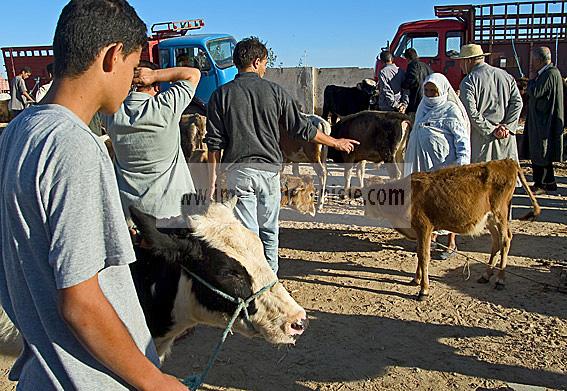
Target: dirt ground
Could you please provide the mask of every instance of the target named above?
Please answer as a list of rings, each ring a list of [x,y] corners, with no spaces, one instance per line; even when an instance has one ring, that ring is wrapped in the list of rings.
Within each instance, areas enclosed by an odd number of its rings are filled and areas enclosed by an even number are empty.
[[[430,270],[432,282],[431,296],[425,303],[414,300],[419,288],[409,285],[416,266],[415,245],[389,229],[377,227],[363,218],[360,202],[333,200],[317,218],[302,216],[290,211],[282,211],[280,242],[280,277],[292,295],[309,313],[310,327],[294,347],[273,347],[261,340],[252,340],[236,335],[230,336],[216,364],[209,374],[204,389],[223,390],[524,390],[519,384],[537,386],[532,389],[567,389],[567,294],[558,292],[555,288],[524,279],[528,278],[552,285],[559,284],[560,265],[567,265],[567,166],[558,169],[559,195],[537,197],[544,212],[537,222],[512,221],[513,238],[509,261],[506,290],[497,292],[492,285],[481,285],[476,282],[484,267],[471,262],[469,281],[463,278],[464,257],[458,256],[446,261],[433,261]],[[202,370],[211,352],[221,335],[221,331],[202,327],[178,342],[164,367],[166,371],[181,377]],[[490,244],[489,235],[476,238],[458,238],[458,249],[471,256],[486,261]],[[529,200],[520,193],[514,200],[514,216],[518,217],[527,211]],[[332,170],[331,187],[341,183],[340,170]],[[5,374],[11,360],[4,356],[0,361],[0,370]],[[0,389],[12,389],[13,385],[3,379]]]

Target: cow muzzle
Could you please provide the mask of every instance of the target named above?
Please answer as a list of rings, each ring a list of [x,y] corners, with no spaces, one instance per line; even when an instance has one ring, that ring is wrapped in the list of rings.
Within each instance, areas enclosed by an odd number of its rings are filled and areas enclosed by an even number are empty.
[[[301,311],[303,312],[292,318],[286,324],[286,333],[290,336],[296,338],[303,334],[308,327],[309,321],[305,312],[306,311]]]

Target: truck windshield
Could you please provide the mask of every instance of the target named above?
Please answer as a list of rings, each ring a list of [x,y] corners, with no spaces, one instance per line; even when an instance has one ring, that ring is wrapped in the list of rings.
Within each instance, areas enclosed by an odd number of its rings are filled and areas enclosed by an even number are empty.
[[[433,34],[425,36],[415,36],[404,34],[400,40],[399,44],[394,53],[394,57],[401,57],[404,52],[407,48],[414,48],[417,52],[420,57],[428,58],[432,58],[437,57],[438,53],[438,38],[437,34]]]
[[[227,68],[233,66],[233,53],[236,43],[233,38],[221,38],[223,39],[213,40],[208,42],[207,47],[211,56],[213,60],[220,69]]]

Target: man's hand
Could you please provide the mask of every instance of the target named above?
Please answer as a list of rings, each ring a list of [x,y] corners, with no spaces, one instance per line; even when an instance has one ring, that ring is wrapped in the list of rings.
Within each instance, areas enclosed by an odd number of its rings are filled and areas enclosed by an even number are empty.
[[[506,126],[502,124],[499,124],[495,129],[493,133],[494,136],[498,139],[503,139],[509,137],[509,132]]]
[[[349,139],[336,139],[333,148],[339,151],[343,152],[350,153],[354,151],[355,145],[359,145],[361,143],[357,141]]]
[[[406,114],[405,113],[407,109],[407,105],[404,104],[400,104],[397,109],[398,112],[402,113]]]
[[[137,67],[134,72],[133,84],[137,86],[150,86],[156,82],[155,71],[151,69],[143,67]]]

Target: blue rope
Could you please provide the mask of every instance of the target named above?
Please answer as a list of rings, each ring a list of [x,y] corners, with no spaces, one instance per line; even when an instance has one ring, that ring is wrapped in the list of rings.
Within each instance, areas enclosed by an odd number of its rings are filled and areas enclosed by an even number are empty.
[[[231,318],[223,332],[221,339],[213,351],[204,370],[199,374],[194,374],[187,377],[182,382],[189,387],[193,391],[197,390],[203,383],[209,371],[213,366],[234,323],[243,310],[245,314],[245,318],[248,323],[251,323],[247,309],[248,305],[254,300],[273,287],[278,281],[278,280],[273,281],[245,300],[241,298],[235,298],[221,291],[210,284],[194,273],[182,266],[185,271],[202,284],[220,296],[228,300],[237,304],[237,308]]]

